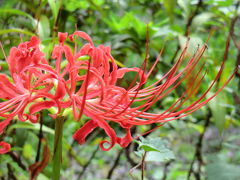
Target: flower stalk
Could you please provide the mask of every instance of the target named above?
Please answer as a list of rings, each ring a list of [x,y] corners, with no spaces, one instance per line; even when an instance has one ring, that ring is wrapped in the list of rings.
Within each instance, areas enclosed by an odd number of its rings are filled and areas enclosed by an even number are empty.
[[[55,180],[59,180],[60,178],[60,173],[62,161],[62,144],[63,126],[65,118],[64,116],[58,116],[55,121],[55,129],[54,146],[53,163],[52,179]]]

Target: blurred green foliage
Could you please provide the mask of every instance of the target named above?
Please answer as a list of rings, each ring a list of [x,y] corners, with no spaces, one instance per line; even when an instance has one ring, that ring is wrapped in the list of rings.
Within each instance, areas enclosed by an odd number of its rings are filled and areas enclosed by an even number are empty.
[[[7,56],[11,47],[16,46],[22,41],[29,40],[30,36],[37,35],[41,38],[43,50],[49,58],[53,47],[57,42],[57,31],[72,33],[77,29],[87,32],[93,39],[94,43],[109,45],[112,49],[112,54],[120,66],[139,67],[143,61],[145,56],[146,30],[148,24],[150,37],[148,69],[150,68],[159,53],[160,49],[164,47],[163,54],[147,84],[151,84],[161,77],[172,65],[186,43],[186,34],[190,37],[188,52],[189,59],[199,44],[204,44],[207,40],[211,30],[215,30],[208,41],[208,49],[202,59],[208,72],[196,96],[197,97],[208,88],[218,71],[224,55],[226,41],[231,27],[232,32],[229,51],[224,70],[218,83],[219,88],[224,83],[240,60],[240,28],[240,9],[238,0],[143,0],[23,0],[1,0],[0,5],[0,40]],[[160,161],[150,162],[146,161],[146,168],[145,175],[146,179],[179,180],[185,179],[234,180],[240,179],[239,169],[240,165],[240,109],[240,80],[238,75],[229,84],[213,101],[193,114],[179,120],[169,122],[149,135],[149,142],[140,142],[140,147],[145,151],[157,147],[149,157]],[[123,151],[118,146],[107,152],[98,151],[97,145],[104,137],[104,132],[95,130],[85,145],[80,146],[72,140],[72,133],[79,128],[81,124],[72,122],[73,117],[70,112],[64,127],[64,137],[62,179],[99,179],[103,178],[118,179],[130,179],[128,171],[140,162],[142,158],[134,153],[137,149],[137,144],[133,143]],[[20,180],[28,179],[29,174],[26,169],[35,162],[38,144],[39,125],[16,122],[10,126],[4,136],[5,140],[15,145],[12,150],[19,159],[15,160],[11,154],[0,155],[0,179],[3,180],[16,178]],[[43,112],[43,135],[52,151],[54,122],[49,116],[47,112]],[[153,107],[151,111],[160,112],[169,107],[187,87],[181,87]],[[41,180],[50,179],[52,165],[50,162],[37,179]],[[7,64],[2,52],[0,58],[1,72],[7,73]],[[135,129],[136,134],[140,134],[148,130],[147,125]],[[135,178],[141,177],[141,169],[136,168],[133,172]],[[122,86],[127,86],[132,78],[130,74],[128,78],[121,82]],[[110,175],[110,169],[117,163],[114,173]],[[168,158],[160,158],[166,150]],[[167,140],[171,151],[164,145]],[[232,28],[234,18],[237,20]],[[161,137],[156,144],[157,137]],[[122,132],[116,128],[119,134]],[[20,161],[25,168],[21,167]],[[86,120],[85,116],[82,121]]]

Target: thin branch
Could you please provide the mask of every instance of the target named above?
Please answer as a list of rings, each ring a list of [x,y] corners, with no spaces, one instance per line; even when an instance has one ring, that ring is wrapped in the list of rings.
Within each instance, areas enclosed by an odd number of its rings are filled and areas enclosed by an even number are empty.
[[[83,160],[81,159],[83,158],[80,158],[73,148],[71,144],[68,144],[66,141],[65,144],[67,148],[69,158],[73,158],[79,166],[84,166],[85,164]]]
[[[107,179],[111,179],[112,175],[114,171],[118,165],[120,161],[120,158],[123,152],[123,148],[122,150],[120,150],[118,154],[116,159],[115,160],[113,165],[109,171],[107,177]]]
[[[39,0],[38,6],[35,16],[35,18],[37,22],[34,32],[34,33],[38,34],[39,32],[38,33],[39,24],[41,13],[42,4],[42,0]]]
[[[238,40],[237,42],[237,37],[234,31],[234,28],[237,21],[240,17],[239,15],[237,15],[232,19],[230,27],[230,35],[234,43],[235,47],[239,50],[240,50],[240,43]]]
[[[130,169],[129,173],[132,179],[135,180],[134,176],[132,175],[133,171],[140,167],[141,167],[141,180],[144,180],[144,175],[145,163],[146,153],[148,152],[144,151],[144,154],[143,154],[141,162],[132,168]]]
[[[132,148],[135,148],[135,144],[132,143],[129,145],[124,149],[125,155],[129,164],[133,167],[137,166],[138,162],[137,164],[133,159],[132,157],[131,159],[131,155],[130,155],[132,151]],[[131,130],[131,134],[134,135],[135,134],[137,130],[136,126],[134,126]]]
[[[238,54],[236,60],[235,67],[238,68],[239,68],[240,64],[240,41],[237,40],[237,35],[235,33],[234,29],[236,24],[239,19],[240,21],[240,15],[238,14],[238,10],[240,5],[240,1],[239,0],[236,4],[235,9],[235,16],[232,18],[229,30],[228,40],[232,39],[233,42],[238,51]],[[236,72],[236,77],[240,78],[240,73],[238,72]],[[240,88],[240,82],[239,80],[238,87],[238,91]],[[239,98],[237,95],[236,98]]]
[[[173,161],[174,160],[169,160],[171,161],[166,162],[164,166],[163,173],[163,175],[162,180],[166,180],[167,179],[167,175],[169,170],[169,168],[168,168]]]
[[[14,171],[13,171],[11,166],[10,163],[7,163],[8,173],[8,179],[11,180],[17,180],[16,176],[14,175]]]
[[[63,7],[63,3],[62,0],[60,0],[60,5],[57,16],[54,23],[53,32],[53,39],[56,37],[58,29],[59,22],[61,18],[60,19],[61,15],[61,12]]]
[[[190,28],[192,24],[194,17],[199,13],[199,9],[202,7],[203,3],[203,1],[201,0],[199,0],[196,6],[196,7],[195,11],[191,14],[193,15],[190,15],[187,21],[185,29],[184,36],[187,36],[185,37],[189,36],[190,32]],[[171,64],[173,64],[175,59],[177,55],[180,50],[180,45],[179,42],[176,50],[171,60]]]
[[[204,128],[203,132],[199,135],[198,142],[196,144],[195,153],[188,172],[187,180],[191,180],[190,179],[192,173],[194,174],[196,179],[199,180],[201,179],[201,167],[203,163],[202,152],[202,144],[205,133],[210,123],[210,119],[212,115],[210,109],[209,111],[206,118],[204,126]],[[196,160],[198,161],[198,171],[196,172],[194,171],[193,166]]]
[[[132,179],[135,180],[134,176],[132,175],[133,171],[141,166],[141,162],[135,166],[134,167],[130,169],[129,173]]]
[[[145,160],[147,152],[145,151],[142,157],[141,166],[141,180],[144,180],[144,176],[145,164]]]
[[[184,35],[187,36],[188,36],[190,32],[190,28],[192,24],[194,17],[199,13],[199,9],[201,8],[203,4],[203,0],[199,0],[195,10],[191,16],[189,17],[187,22],[185,31]]]
[[[238,14],[238,10],[240,5],[240,1],[239,0],[236,4],[235,8],[235,12],[236,14],[234,18],[232,19],[229,32],[229,36],[231,37],[234,44],[238,51],[238,53],[236,61],[236,67],[237,69],[240,65],[240,41],[237,41],[237,36],[234,31],[234,27],[235,27],[237,21],[240,20],[240,15]],[[240,73],[237,72],[236,75],[236,77],[240,78]],[[239,81],[238,89],[240,89],[240,83]]]
[[[13,161],[17,163],[19,167],[26,171],[27,170],[26,166],[22,163],[21,159],[17,153],[11,151],[6,154],[9,154]]]
[[[81,178],[85,172],[87,168],[95,157],[97,152],[99,149],[98,145],[97,147],[92,154],[88,161],[83,167],[83,168],[78,177],[78,179],[82,179]]]
[[[132,146],[132,144],[131,144],[124,149],[125,155],[129,164],[134,167],[135,166],[138,164],[131,158],[130,153],[131,153],[130,149]]]

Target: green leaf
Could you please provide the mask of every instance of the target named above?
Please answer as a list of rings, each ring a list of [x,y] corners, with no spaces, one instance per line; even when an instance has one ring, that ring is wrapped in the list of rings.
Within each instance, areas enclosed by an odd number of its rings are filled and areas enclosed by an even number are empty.
[[[229,6],[230,6],[234,4],[234,0],[215,0],[211,1],[211,2],[218,5],[219,6],[226,6],[224,7]]]
[[[140,137],[140,141],[137,141],[138,145],[139,143],[139,148],[144,150],[147,151],[159,151],[159,152],[163,150],[161,149],[165,149],[166,142],[162,140],[163,139],[157,137],[157,138],[146,139],[142,137]]]
[[[176,0],[163,0],[163,4],[170,19],[170,22],[173,22],[174,16],[174,15],[173,12],[174,14],[174,9],[176,5]]]
[[[186,19],[189,15],[190,13],[190,0],[179,0],[177,1],[179,6],[184,10],[184,15]]]
[[[218,159],[211,163],[210,163],[206,166],[206,170],[207,178],[209,180],[239,180],[240,178],[239,167],[235,166],[236,165],[228,164],[228,163]]]
[[[145,161],[152,162],[163,162],[174,159],[175,157],[172,151],[170,149],[169,151],[159,152],[154,151],[152,152],[148,152],[146,156]]]
[[[223,92],[220,92],[220,94],[214,98],[209,102],[209,106],[212,112],[212,114],[214,122],[220,131],[221,131],[225,128],[226,122],[226,107],[223,106],[224,103],[225,105],[225,96]],[[209,94],[209,98],[211,95],[212,94]]]
[[[61,4],[62,0],[48,0],[49,5],[51,9],[52,13],[54,17],[54,21],[56,21],[58,16],[58,14]]]
[[[40,127],[40,124],[39,123],[35,124],[33,124],[26,122],[17,122],[19,123],[10,126],[7,131],[9,132],[14,129],[30,129],[39,131]],[[46,132],[50,134],[54,134],[54,130],[44,125],[42,127],[43,132]]]
[[[192,128],[196,130],[200,133],[203,133],[204,129],[204,127],[202,125],[193,123],[187,123],[187,126],[190,128]]]
[[[64,3],[65,9],[71,12],[72,12],[78,9],[86,9],[90,7],[88,6],[90,6],[88,1],[84,0],[78,1],[80,0],[65,0]]]
[[[3,10],[1,7],[0,11],[0,15],[3,14],[7,14],[5,13],[10,14],[12,14],[22,16],[24,16],[28,18],[32,21],[34,21],[34,18],[32,16],[25,12],[17,9],[10,9],[12,8],[8,9],[4,8]]]
[[[137,37],[141,38],[145,38],[146,28],[146,24],[140,20],[136,17],[135,16],[132,12],[127,12],[121,19],[120,17],[115,15],[116,14],[111,14],[111,18],[110,20],[106,19],[103,19],[104,22],[110,26],[110,28],[117,32],[127,31],[134,30],[137,35]]]
[[[8,67],[8,65],[6,61],[4,61],[0,60],[0,65],[2,69],[7,69]]]
[[[49,180],[49,178],[43,174],[41,173],[40,173],[37,178],[37,180]]]
[[[33,148],[30,144],[26,143],[25,145],[24,143],[23,152],[23,156],[27,159],[31,159],[33,155]]]
[[[11,28],[13,29],[1,29],[0,31],[0,35],[4,34],[13,33],[17,33],[24,34],[30,36],[34,36],[35,34],[29,31],[21,29],[15,28]]]
[[[141,140],[136,142],[139,144],[139,148],[137,152],[135,153],[139,156],[143,156],[141,155],[145,152],[143,151],[147,151],[146,159],[144,160],[149,161],[162,162],[167,160],[174,159],[174,155],[172,151],[167,147],[167,142],[158,137],[149,139],[145,139],[141,137],[140,139]]]
[[[38,32],[41,39],[45,39],[49,37],[50,35],[50,25],[48,17],[44,15],[43,14],[40,18],[38,28]]]
[[[203,24],[209,22],[214,15],[214,14],[209,12],[205,12],[203,13],[202,13],[196,16],[195,17],[193,20],[193,21],[192,25],[194,29],[197,28],[198,28],[203,25],[205,25]]]
[[[104,4],[104,0],[94,0],[94,4],[99,5],[97,6],[102,6]]]

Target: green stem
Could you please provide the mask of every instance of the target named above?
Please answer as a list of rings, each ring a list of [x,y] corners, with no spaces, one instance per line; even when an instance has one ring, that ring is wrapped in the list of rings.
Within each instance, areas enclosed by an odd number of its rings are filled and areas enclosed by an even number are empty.
[[[66,117],[60,116],[58,116],[55,121],[55,129],[54,146],[53,163],[52,180],[59,180],[60,178],[60,174],[62,158],[62,142],[63,126],[65,118]]]

